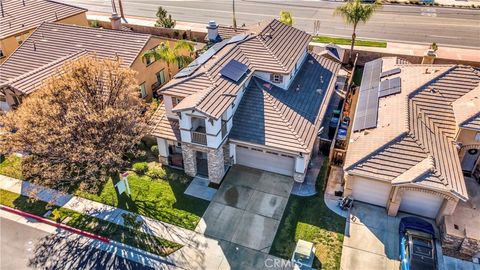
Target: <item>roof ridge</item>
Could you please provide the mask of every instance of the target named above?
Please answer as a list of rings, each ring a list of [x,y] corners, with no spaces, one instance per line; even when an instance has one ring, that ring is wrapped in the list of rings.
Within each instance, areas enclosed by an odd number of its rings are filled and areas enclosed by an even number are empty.
[[[292,128],[292,124],[290,122],[286,121],[286,119],[284,115],[277,107],[272,101],[275,98],[266,91],[263,88],[257,80],[255,80],[255,83],[258,88],[264,93],[266,94],[268,98],[267,99],[269,104],[276,112],[280,114],[282,121],[282,122],[286,124],[286,127],[292,131],[292,133],[297,140],[301,143],[302,147],[304,148],[306,147],[303,147],[305,144],[299,136],[298,137],[297,131],[296,131]]]
[[[258,37],[261,35],[256,35],[257,39],[265,48],[268,53],[272,56],[285,72],[286,70],[286,69],[283,63],[281,63],[274,53],[271,50],[269,46],[265,44],[266,43],[262,40],[263,39]]]
[[[2,84],[0,85],[9,85],[19,81],[25,78],[26,77],[30,76],[44,70],[47,68],[54,66],[63,62],[78,55],[82,55],[88,52],[87,51],[86,49],[83,49],[68,55],[66,55],[62,57],[44,65],[37,68],[21,75],[13,78],[9,80]]]
[[[352,169],[371,158],[372,158],[372,156],[379,153],[384,150],[389,146],[393,145],[395,143],[399,142],[403,139],[408,136],[408,132],[404,131],[394,138],[381,146],[372,151],[367,154],[365,154],[363,158],[360,159],[353,163],[349,166],[343,170],[348,171]]]

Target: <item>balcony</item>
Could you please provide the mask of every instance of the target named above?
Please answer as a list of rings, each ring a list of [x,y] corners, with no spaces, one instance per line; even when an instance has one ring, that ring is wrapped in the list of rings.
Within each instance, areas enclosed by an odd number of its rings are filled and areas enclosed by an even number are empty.
[[[191,130],[191,139],[192,143],[200,144],[203,145],[207,145],[207,137],[205,127],[199,127],[194,131],[195,130]]]

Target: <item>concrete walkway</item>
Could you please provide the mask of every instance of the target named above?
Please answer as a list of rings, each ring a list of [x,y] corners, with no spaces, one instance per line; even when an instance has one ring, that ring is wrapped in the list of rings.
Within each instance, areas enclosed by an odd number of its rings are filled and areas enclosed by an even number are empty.
[[[196,176],[191,182],[185,191],[184,194],[205,200],[210,201],[212,200],[217,191],[216,189],[209,187],[209,183],[210,183],[208,179],[198,176]]]
[[[285,262],[282,259],[225,241],[209,238],[202,234],[192,231],[170,224],[139,215],[139,219],[144,220],[143,231],[149,234],[184,245],[181,249],[164,258],[178,267],[186,269],[261,269],[268,266],[273,261]],[[31,184],[28,182],[0,175],[0,188],[12,192],[32,197],[34,193],[36,198],[75,211],[121,225],[123,225],[122,213],[131,213],[131,212],[68,194],[36,185]]]

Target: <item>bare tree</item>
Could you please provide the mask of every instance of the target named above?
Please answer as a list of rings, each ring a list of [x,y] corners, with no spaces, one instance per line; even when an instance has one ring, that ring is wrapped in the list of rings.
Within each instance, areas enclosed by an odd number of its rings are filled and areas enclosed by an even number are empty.
[[[140,141],[145,129],[146,116],[141,111],[145,105],[138,95],[138,87],[133,70],[122,67],[120,61],[112,60],[101,60],[94,56],[87,56],[69,63],[59,70],[36,91],[25,99],[18,109],[7,114],[3,120],[6,130],[10,131],[0,145],[0,152],[24,152],[28,154],[23,161],[23,176],[35,183],[65,191],[74,188],[95,192],[108,180],[110,175],[118,174],[120,168],[126,164],[125,154],[135,152],[135,144]]]

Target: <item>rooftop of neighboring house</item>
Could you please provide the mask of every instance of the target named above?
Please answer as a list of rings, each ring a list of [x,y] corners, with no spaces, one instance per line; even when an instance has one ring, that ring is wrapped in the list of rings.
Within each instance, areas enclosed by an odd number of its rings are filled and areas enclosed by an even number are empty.
[[[48,0],[13,0],[11,1],[2,1],[3,10],[0,13],[1,18],[0,23],[0,39],[2,39],[37,27],[44,22],[55,22],[87,11],[86,9],[66,4]]]
[[[87,53],[93,53],[102,58],[110,58],[119,57],[125,66],[131,66],[151,37],[150,35],[131,32],[103,29],[56,23],[44,23],[39,26],[21,46],[0,66],[0,87],[7,85],[24,94],[30,93],[38,87],[44,79],[48,78],[51,74],[67,61],[75,59],[81,55]]]
[[[479,71],[469,66],[453,65],[422,65],[406,64],[398,58],[383,58],[370,62],[365,66],[353,128],[345,163],[345,170],[352,174],[388,181],[394,185],[413,184],[448,193],[466,201],[468,197],[454,139],[457,129],[455,103],[460,101],[471,102],[472,92],[478,92],[480,77]],[[462,115],[473,115],[475,110],[470,110]],[[397,89],[393,84],[394,80],[400,81]],[[477,115],[480,107],[476,106]],[[361,103],[366,103],[362,108]]]
[[[452,103],[455,115],[455,120],[458,127],[480,131],[480,84],[479,86]]]
[[[303,31],[286,25],[275,19],[252,26],[244,33],[216,44],[177,75],[160,90],[162,94],[185,98],[192,95],[194,96],[180,102],[175,109],[193,109],[218,120],[232,102],[248,76],[243,76],[240,80],[234,81],[224,77],[220,72],[223,67],[233,60],[240,62],[248,67],[248,74],[257,71],[262,71],[270,73],[288,74],[292,72],[296,64],[304,54],[306,50],[311,37]]]

